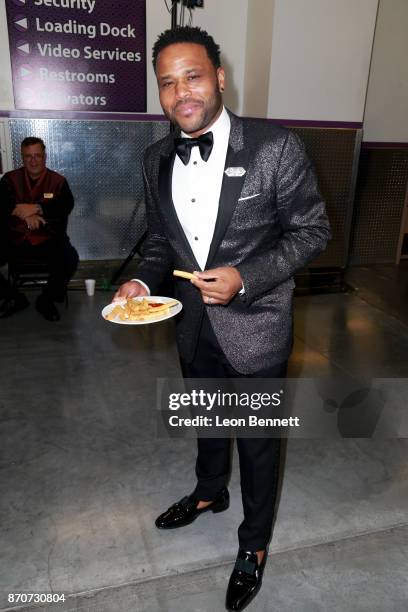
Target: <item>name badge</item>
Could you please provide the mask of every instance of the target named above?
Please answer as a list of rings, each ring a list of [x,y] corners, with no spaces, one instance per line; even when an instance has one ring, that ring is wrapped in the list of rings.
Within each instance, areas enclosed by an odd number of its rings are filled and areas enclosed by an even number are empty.
[[[230,167],[225,170],[225,174],[229,177],[240,177],[246,174],[246,170],[242,167]]]
[[[52,199],[54,197],[54,193],[44,193],[43,195],[44,199]]]

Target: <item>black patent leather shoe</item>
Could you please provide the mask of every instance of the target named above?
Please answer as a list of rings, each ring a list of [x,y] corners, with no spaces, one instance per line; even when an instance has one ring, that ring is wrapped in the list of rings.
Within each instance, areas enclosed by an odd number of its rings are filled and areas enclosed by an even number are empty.
[[[230,578],[226,598],[226,606],[227,610],[237,611],[242,610],[249,604],[256,595],[260,588],[262,583],[262,578],[267,556],[267,552],[265,551],[261,564],[258,564],[257,553],[245,551],[240,549],[238,553],[234,569]]]
[[[185,526],[191,523],[200,515],[206,512],[211,511],[215,513],[221,512],[228,509],[229,505],[229,493],[227,489],[223,488],[219,495],[207,506],[197,510],[197,501],[190,496],[186,496],[178,502],[174,504],[165,512],[158,517],[155,522],[156,527],[160,529],[171,529]]]

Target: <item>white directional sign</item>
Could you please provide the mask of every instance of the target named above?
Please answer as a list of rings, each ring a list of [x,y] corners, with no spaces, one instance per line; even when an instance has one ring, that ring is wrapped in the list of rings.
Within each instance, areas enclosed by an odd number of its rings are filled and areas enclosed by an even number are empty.
[[[30,52],[30,46],[28,43],[24,43],[22,44],[17,46],[17,49],[25,53],[29,54]]]
[[[15,23],[18,27],[19,26],[21,27],[19,28],[28,29],[28,22],[27,18],[23,18],[16,20]]]
[[[20,71],[21,77],[26,78],[32,74],[32,70],[24,66],[20,68]]]

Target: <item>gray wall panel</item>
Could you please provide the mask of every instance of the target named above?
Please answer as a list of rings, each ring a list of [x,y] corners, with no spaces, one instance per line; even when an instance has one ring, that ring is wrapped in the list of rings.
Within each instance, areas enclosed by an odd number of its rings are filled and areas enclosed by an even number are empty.
[[[355,182],[361,138],[361,130],[351,129],[303,128],[290,128],[302,138],[317,173],[320,189],[325,200],[332,231],[332,238],[327,248],[315,261],[311,263],[311,267],[338,267],[342,268],[347,265],[353,209]]]
[[[355,208],[350,256],[350,264],[359,265],[395,262],[406,193],[408,176],[408,149],[388,148],[362,149],[356,192]]]

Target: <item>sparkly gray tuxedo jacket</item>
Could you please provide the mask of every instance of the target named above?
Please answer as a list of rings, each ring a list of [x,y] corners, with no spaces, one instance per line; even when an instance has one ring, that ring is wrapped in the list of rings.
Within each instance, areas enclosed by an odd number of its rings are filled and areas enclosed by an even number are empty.
[[[285,129],[260,120],[242,119],[230,113],[231,128],[225,168],[244,168],[246,173],[237,177],[230,172],[224,174],[215,229],[205,269],[232,265],[239,270],[245,287],[245,296],[236,295],[227,306],[204,304],[199,291],[187,280],[176,279],[176,296],[183,302],[183,310],[177,318],[177,338],[180,355],[189,362],[193,358],[203,313],[206,309],[218,341],[232,367],[242,374],[251,374],[286,360],[291,352],[293,337],[293,274],[322,252],[330,236],[329,224],[315,176],[302,144],[296,135]],[[176,269],[191,271],[200,269],[178,219],[171,197],[172,170],[175,157],[173,139],[180,134],[176,131],[148,148],[145,154],[143,167],[149,233],[144,245],[143,258],[139,266],[137,276],[148,285],[153,296],[167,272]]]

